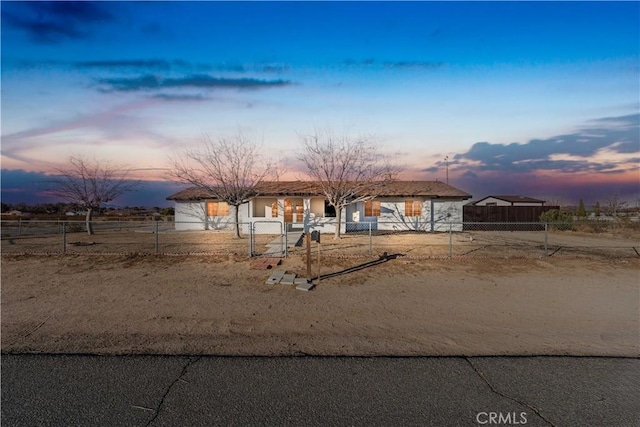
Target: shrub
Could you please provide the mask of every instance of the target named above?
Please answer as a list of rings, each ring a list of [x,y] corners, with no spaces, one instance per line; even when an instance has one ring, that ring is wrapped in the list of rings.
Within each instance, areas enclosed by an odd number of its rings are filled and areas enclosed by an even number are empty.
[[[66,232],[70,233],[85,232],[86,230],[84,224],[79,222],[71,222],[66,225]]]
[[[580,199],[579,202],[579,204],[576,215],[581,218],[583,218],[587,216],[587,214],[584,203],[582,199]]]
[[[572,228],[573,219],[572,215],[568,213],[564,213],[557,209],[553,209],[540,214],[540,221],[544,223],[548,223],[551,227],[551,229],[560,230],[571,230]]]

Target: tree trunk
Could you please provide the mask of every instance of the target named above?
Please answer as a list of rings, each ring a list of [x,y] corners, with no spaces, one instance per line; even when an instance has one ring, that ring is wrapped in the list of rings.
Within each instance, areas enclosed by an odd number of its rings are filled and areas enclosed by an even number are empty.
[[[235,218],[234,230],[235,234],[235,238],[241,238],[240,233],[239,214],[239,205],[236,205],[234,210],[235,210],[234,216]]]
[[[334,239],[340,239],[341,237],[341,225],[342,207],[335,207],[336,211],[336,227],[334,237]]]
[[[87,232],[89,235],[93,235],[94,234],[92,220],[92,208],[88,208],[87,210],[86,217],[86,226]]]

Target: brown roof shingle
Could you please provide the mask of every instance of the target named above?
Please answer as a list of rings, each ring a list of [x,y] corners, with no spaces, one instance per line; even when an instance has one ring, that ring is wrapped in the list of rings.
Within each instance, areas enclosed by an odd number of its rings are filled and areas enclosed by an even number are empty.
[[[437,181],[393,181],[386,183],[381,183],[382,189],[379,197],[420,197],[470,199],[471,195],[443,182]],[[258,187],[258,196],[323,196],[320,183],[312,181],[269,181],[261,183]],[[191,187],[169,196],[166,200],[185,201],[193,201],[213,198],[204,190],[196,187]]]
[[[491,195],[493,196],[488,196],[474,203],[477,203],[489,198],[493,198],[513,203],[545,203],[544,200],[537,199],[525,196],[515,195]]]

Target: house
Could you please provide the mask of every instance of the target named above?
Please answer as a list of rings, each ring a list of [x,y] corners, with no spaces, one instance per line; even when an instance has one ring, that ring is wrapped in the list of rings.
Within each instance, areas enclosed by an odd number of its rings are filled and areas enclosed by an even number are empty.
[[[374,199],[349,205],[343,211],[340,226],[342,232],[366,230],[448,231],[451,223],[454,230],[461,230],[464,201],[471,198],[470,194],[439,181],[394,181],[380,185],[378,195]],[[248,232],[249,223],[253,223],[254,233],[275,234],[286,229],[317,230],[323,233],[335,233],[336,213],[322,192],[319,183],[310,181],[269,181],[260,184],[251,200],[239,207],[239,216],[244,232]],[[175,202],[175,230],[230,229],[235,218],[226,202],[209,197],[203,189],[187,188],[166,198]]]
[[[544,206],[545,202],[546,201],[524,196],[496,195],[498,196],[488,196],[471,204],[475,206]]]

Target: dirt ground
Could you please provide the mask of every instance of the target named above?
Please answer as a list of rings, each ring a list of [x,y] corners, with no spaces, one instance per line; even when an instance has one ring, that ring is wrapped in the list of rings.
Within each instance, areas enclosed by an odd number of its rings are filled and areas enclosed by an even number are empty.
[[[640,230],[631,229],[619,229],[614,233],[592,233],[576,231],[552,231],[547,234],[542,231],[469,231],[449,233],[400,233],[369,236],[368,232],[360,233],[347,233],[338,242],[330,235],[322,234],[322,253],[328,257],[359,257],[376,256],[384,252],[401,253],[412,259],[460,257],[489,258],[523,257],[540,258],[550,255],[556,257],[575,257],[620,259],[625,258],[636,258],[640,256]],[[2,231],[2,254],[129,254],[133,253],[156,254],[197,254],[220,255],[232,254],[249,256],[251,239],[246,235],[241,239],[234,239],[230,232],[212,231],[175,231],[168,225],[157,234],[153,233],[152,224],[135,224],[139,228],[127,228],[101,231],[91,236],[80,232],[61,234],[46,228],[47,233],[25,226],[21,236]],[[269,249],[269,243],[277,242],[281,250],[286,242],[280,235],[255,234],[253,240],[252,254],[261,254]],[[304,248],[289,247],[290,254],[296,256],[304,253]],[[290,234],[288,244],[292,245],[299,236]]]
[[[560,257],[516,258],[420,259],[404,256],[366,267],[374,258],[331,258],[323,261],[322,275],[334,274],[306,293],[290,285],[265,285],[271,270],[253,270],[246,255],[225,255],[192,256],[114,255],[2,255],[1,351],[118,354],[309,355],[561,355],[640,356],[640,258]],[[276,268],[306,277],[306,264],[302,254],[294,254]],[[313,275],[317,274],[314,254]]]

